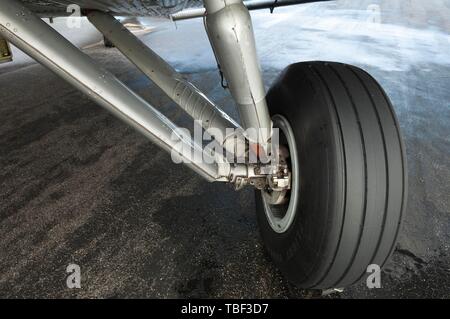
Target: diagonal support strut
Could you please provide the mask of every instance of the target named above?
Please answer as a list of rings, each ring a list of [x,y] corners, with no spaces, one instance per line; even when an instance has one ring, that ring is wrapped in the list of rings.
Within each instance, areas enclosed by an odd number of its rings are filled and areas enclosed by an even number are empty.
[[[227,162],[218,158],[199,161],[195,159],[195,154],[202,153],[202,158],[210,156],[203,151],[202,147],[189,140],[180,136],[176,126],[168,119],[147,102],[132,91],[108,71],[101,67],[38,17],[29,10],[19,0],[2,0],[0,15],[0,35],[39,62],[81,91],[88,95],[91,99],[140,132],[157,145],[169,152],[177,149],[177,155],[191,168],[209,181],[228,181],[229,166],[216,163]]]

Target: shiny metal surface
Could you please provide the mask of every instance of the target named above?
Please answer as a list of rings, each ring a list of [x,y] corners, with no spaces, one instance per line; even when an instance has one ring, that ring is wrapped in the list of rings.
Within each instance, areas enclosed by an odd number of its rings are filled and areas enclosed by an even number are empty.
[[[240,126],[217,106],[181,74],[174,69],[150,48],[124,27],[121,23],[108,13],[97,11],[92,11],[87,16],[90,22],[103,34],[131,61],[177,104],[195,120],[200,121],[204,129],[209,133],[222,145],[229,146],[228,152],[235,153],[235,143],[224,143],[230,134],[227,130],[231,129],[236,130]],[[245,151],[245,144],[237,148]],[[244,142],[241,138],[236,141]]]
[[[259,141],[252,140],[263,145],[269,141],[271,134],[271,121],[265,98],[266,94],[257,54],[251,19],[248,10],[241,0],[205,0],[204,2],[207,14],[205,18],[206,26],[210,41],[216,53],[218,61],[223,71],[232,95],[238,107],[242,125],[244,129],[250,128],[259,130]]]

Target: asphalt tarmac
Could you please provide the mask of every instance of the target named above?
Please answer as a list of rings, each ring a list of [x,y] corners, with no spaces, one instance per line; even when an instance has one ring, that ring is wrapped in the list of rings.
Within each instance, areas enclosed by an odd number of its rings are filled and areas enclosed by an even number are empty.
[[[319,298],[321,292],[298,290],[283,278],[265,254],[256,224],[253,189],[236,192],[228,185],[207,183],[185,167],[173,164],[169,155],[156,147],[47,70],[28,61],[0,68],[0,298],[84,298],[88,297],[101,298]],[[369,71],[385,88],[395,107],[406,143],[409,172],[409,194],[406,216],[396,251],[382,274],[382,289],[368,289],[364,282],[326,298],[450,298],[450,1],[355,1],[315,4],[276,10],[274,15],[264,12],[254,13],[255,30],[265,83],[268,87],[287,64],[304,60],[332,60],[355,64]],[[172,23],[151,19],[142,21],[157,28],[141,38],[181,71],[227,112],[237,118],[232,99],[221,87],[213,56],[200,21],[179,22],[175,28]],[[179,125],[192,126],[191,120],[115,49],[94,45],[83,50]],[[68,289],[66,285],[66,266],[72,263],[81,266],[81,289]]]

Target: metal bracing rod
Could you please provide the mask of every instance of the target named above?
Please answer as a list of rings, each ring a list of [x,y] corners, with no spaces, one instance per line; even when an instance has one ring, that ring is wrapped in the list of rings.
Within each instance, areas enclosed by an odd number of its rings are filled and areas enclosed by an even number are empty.
[[[90,22],[130,60],[176,103],[194,119],[201,121],[203,128],[211,134],[219,143],[225,147],[229,147],[228,151],[234,153],[235,149],[234,144],[225,142],[230,132],[229,128],[235,130],[240,126],[231,118],[211,101],[192,84],[184,78],[184,76],[176,71],[158,55],[140,40],[111,15],[100,11],[88,11],[87,16]],[[240,150],[245,150],[245,145],[241,145],[235,148]],[[243,139],[238,139],[240,143],[244,142]]]
[[[241,0],[204,0],[206,12],[206,27],[212,45],[216,53],[218,61],[223,71],[232,95],[238,106],[242,125],[244,129],[252,128],[259,130],[259,141],[263,145],[269,141],[271,134],[271,120],[265,98],[265,91],[257,55],[255,42],[250,14]]]
[[[331,0],[277,0],[253,0],[249,1],[245,1],[244,4],[248,10],[273,9],[277,7],[289,6],[307,3],[317,2],[330,1]],[[177,12],[171,15],[172,20],[174,21],[190,19],[203,17],[206,13],[206,10],[203,8],[191,8],[193,9],[188,9]]]
[[[176,140],[171,137],[175,133],[176,126],[149,104],[129,89],[109,72],[99,66],[43,21],[31,12],[18,0],[1,0],[0,17],[0,34],[6,39],[23,51],[89,96],[96,102],[139,131],[156,144],[168,151],[182,147],[190,152],[179,153],[181,158],[190,163],[186,164],[209,181],[222,179],[219,170],[219,165],[213,161],[195,161],[193,155],[196,150],[200,152],[203,150],[191,140]]]

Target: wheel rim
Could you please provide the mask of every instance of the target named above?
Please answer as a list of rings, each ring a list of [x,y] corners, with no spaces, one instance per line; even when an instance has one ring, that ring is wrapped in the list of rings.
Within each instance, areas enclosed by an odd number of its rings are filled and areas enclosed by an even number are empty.
[[[267,196],[270,196],[267,191],[262,191],[262,197],[265,214],[271,228],[278,233],[283,233],[287,231],[294,221],[297,210],[299,199],[299,181],[298,154],[293,131],[287,119],[280,115],[275,115],[272,119],[274,127],[279,129],[280,137],[280,144],[282,144],[282,138],[289,150],[290,167],[291,173],[291,189],[288,194],[289,198],[287,203],[282,205],[272,205],[268,203]]]

